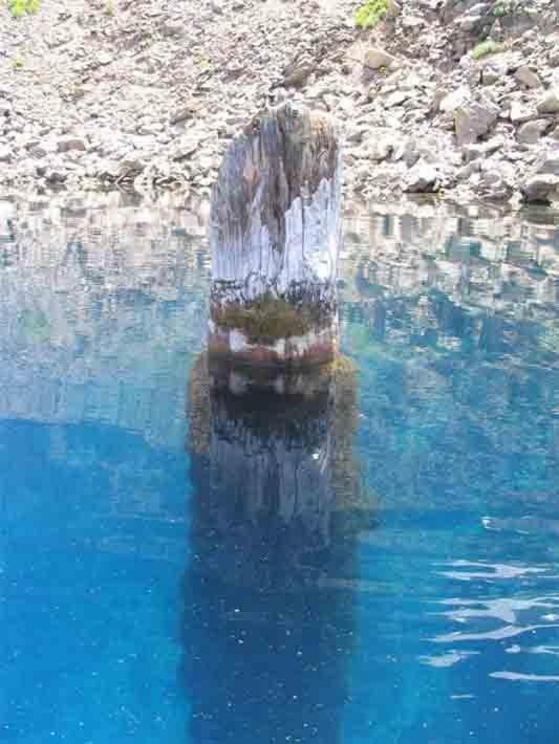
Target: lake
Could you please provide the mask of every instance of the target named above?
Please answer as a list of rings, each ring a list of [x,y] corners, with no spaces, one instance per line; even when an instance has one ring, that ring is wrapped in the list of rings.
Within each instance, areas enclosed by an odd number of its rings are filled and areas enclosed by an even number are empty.
[[[377,744],[550,744],[558,739],[559,722],[559,215],[546,210],[519,217],[425,204],[348,209],[340,281],[342,369],[304,395],[240,399],[208,389],[204,359],[210,267],[206,236],[207,204],[194,202],[183,209],[170,198],[153,205],[95,196],[0,203],[0,476],[2,503],[0,590],[0,720],[2,741],[19,743],[260,744],[272,743]]]

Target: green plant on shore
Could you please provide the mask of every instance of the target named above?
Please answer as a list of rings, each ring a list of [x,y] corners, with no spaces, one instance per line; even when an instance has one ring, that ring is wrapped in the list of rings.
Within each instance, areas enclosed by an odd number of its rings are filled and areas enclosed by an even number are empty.
[[[37,13],[40,7],[40,0],[7,0],[8,8],[13,18],[19,18],[26,14],[32,14]]]
[[[475,46],[471,52],[472,56],[475,60],[479,60],[489,55],[497,53],[503,51],[503,45],[498,43],[491,39],[486,39]]]
[[[531,3],[524,0],[497,0],[492,8],[491,12],[494,17],[499,18],[517,13],[530,13],[535,11]]]
[[[355,23],[358,28],[373,28],[388,14],[389,8],[389,0],[366,0],[357,10],[355,14]]]
[[[509,11],[508,7],[508,3],[504,2],[497,2],[494,6],[491,12],[494,17],[499,18],[505,16]]]
[[[24,65],[24,60],[20,57],[15,57],[12,61],[12,67],[14,70],[18,70],[23,69]]]
[[[198,68],[202,71],[207,71],[211,70],[213,65],[211,59],[202,54],[196,57],[195,62]]]

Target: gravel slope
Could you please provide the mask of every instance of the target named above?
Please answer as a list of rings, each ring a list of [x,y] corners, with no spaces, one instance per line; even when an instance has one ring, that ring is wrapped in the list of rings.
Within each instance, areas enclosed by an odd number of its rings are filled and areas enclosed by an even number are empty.
[[[532,0],[523,8],[521,0],[498,0],[508,5],[501,15],[499,3],[464,0],[402,0],[374,30],[357,30],[352,19],[359,3],[346,0],[210,0],[70,0],[42,0],[39,14],[13,20],[4,7],[0,13],[0,190],[99,187],[131,187],[143,193],[162,187],[184,188],[208,194],[224,147],[242,124],[261,108],[291,96],[331,112],[340,120],[346,139],[346,190],[366,198],[393,197],[402,192],[436,192],[458,200],[479,198],[519,203],[520,199],[552,201],[559,195],[559,38],[555,0]],[[500,51],[475,61],[471,50],[485,36],[497,41]]]

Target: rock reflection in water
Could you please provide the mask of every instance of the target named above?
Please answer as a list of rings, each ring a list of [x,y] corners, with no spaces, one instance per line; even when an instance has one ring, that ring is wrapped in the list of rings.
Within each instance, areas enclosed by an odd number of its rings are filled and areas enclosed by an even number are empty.
[[[447,352],[479,350],[483,353],[518,354],[556,348],[555,327],[558,319],[559,275],[559,247],[558,216],[548,211],[541,215],[530,213],[523,217],[480,213],[473,209],[457,212],[427,205],[410,209],[409,203],[392,207],[388,215],[385,206],[364,216],[357,211],[346,219],[345,253],[342,263],[342,274],[348,278],[342,305],[342,325],[355,321],[370,330],[370,341],[390,344],[395,349],[424,348]]]
[[[184,581],[184,678],[191,704],[191,735],[194,743],[316,741],[328,744],[340,741],[341,712],[348,695],[347,678],[353,643],[353,594],[350,583],[355,574],[355,551],[358,532],[371,523],[371,504],[365,499],[351,450],[355,415],[355,380],[353,370],[343,359],[332,369],[278,379],[268,387],[254,387],[240,374],[209,373],[205,356],[200,358],[192,374],[190,390],[191,451],[194,500],[192,511],[192,559]],[[344,589],[336,588],[334,579],[343,579]]]

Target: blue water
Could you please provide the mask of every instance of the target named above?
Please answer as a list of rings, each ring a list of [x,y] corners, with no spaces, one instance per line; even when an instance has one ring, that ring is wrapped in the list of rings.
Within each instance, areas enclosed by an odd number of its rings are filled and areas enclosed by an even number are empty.
[[[0,204],[0,479],[2,499],[0,606],[0,740],[10,742],[241,744],[288,742],[332,744],[461,744],[465,742],[552,744],[559,741],[559,237],[553,214],[517,219],[411,210],[348,217],[342,269],[341,329],[344,354],[353,361],[354,416],[318,397],[311,414],[297,417],[300,401],[258,414],[259,407],[214,399],[198,408],[213,444],[202,447],[192,415],[196,365],[204,345],[209,263],[204,236],[206,213],[131,204],[117,207]],[[343,471],[359,496],[340,496],[333,485],[335,454],[344,451]],[[301,477],[294,486],[278,463],[280,450]],[[261,493],[255,487],[264,463],[268,469]],[[355,432],[339,433],[352,419]]]

